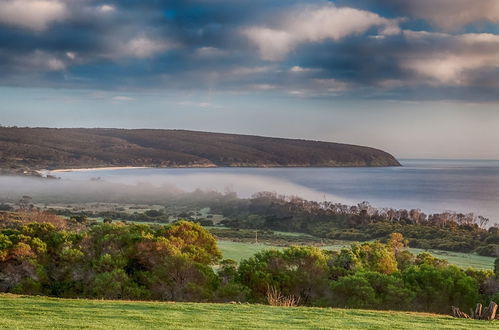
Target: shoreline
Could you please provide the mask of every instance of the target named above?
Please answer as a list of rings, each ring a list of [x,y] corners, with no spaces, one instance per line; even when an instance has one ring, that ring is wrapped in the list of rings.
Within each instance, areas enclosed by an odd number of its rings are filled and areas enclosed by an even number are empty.
[[[48,170],[49,169],[36,170],[37,173],[44,175],[55,173],[82,172],[86,172],[104,170],[116,170],[139,169],[151,169],[155,168],[162,169],[194,169],[223,168],[259,168],[263,169],[286,168],[307,168],[311,169],[324,168],[374,168],[397,167],[403,167],[403,165],[391,165],[357,166],[352,165],[336,166],[309,166],[303,165],[281,166],[177,166],[167,167],[145,166],[110,166],[102,167],[80,168],[71,168]]]
[[[109,167],[103,167],[81,168],[72,168],[62,169],[48,170],[46,169],[38,171],[40,173],[54,173],[75,172],[83,172],[90,171],[109,170],[115,170],[134,169],[138,169],[149,168],[151,167],[142,166],[138,167],[132,166],[121,166],[113,167],[115,166],[111,166]]]

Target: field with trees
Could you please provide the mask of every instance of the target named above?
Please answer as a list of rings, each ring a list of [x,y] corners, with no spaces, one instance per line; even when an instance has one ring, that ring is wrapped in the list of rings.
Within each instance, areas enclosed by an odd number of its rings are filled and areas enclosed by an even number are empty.
[[[403,234],[409,241],[409,246],[413,248],[442,250],[467,253],[474,252],[480,255],[495,257],[499,256],[499,228],[495,226],[487,227],[489,219],[478,215],[453,212],[427,214],[417,209],[408,210],[402,209],[380,209],[372,207],[367,201],[356,205],[345,205],[337,203],[309,201],[296,197],[281,196],[270,192],[263,192],[254,195],[251,199],[230,199],[211,204],[212,212],[222,214],[225,219],[221,222],[224,226],[237,229],[256,229],[306,233],[322,239],[359,241],[380,240],[387,240],[390,234],[396,232]]]
[[[247,329],[251,328],[270,329],[302,329],[306,328],[321,329],[387,329],[464,329],[491,329],[490,322],[453,318],[449,316],[421,313],[322,308],[300,307],[293,308],[262,305],[191,303],[145,302],[87,300],[83,299],[62,299],[0,294],[0,327],[4,329],[48,329],[53,327],[68,329],[72,328],[101,329],[148,329],[155,328],[198,329],[201,324],[204,328],[215,329]]]
[[[102,191],[96,192],[94,198],[103,198],[101,202],[87,203],[85,207],[74,206],[51,208],[38,203],[38,207],[68,218],[72,217],[116,221],[157,224],[167,224],[180,218],[195,222],[207,227],[221,240],[245,242],[253,242],[256,229],[259,233],[259,242],[271,245],[286,246],[292,240],[296,244],[319,246],[345,244],[352,242],[379,240],[386,241],[391,233],[399,232],[408,240],[409,247],[422,250],[448,251],[451,259],[460,258],[459,253],[474,254],[481,256],[494,258],[499,256],[499,229],[498,225],[490,226],[489,219],[470,213],[449,212],[427,214],[417,209],[410,210],[386,208],[378,209],[365,202],[355,205],[346,205],[337,203],[309,201],[293,196],[283,196],[268,192],[257,193],[250,198],[238,198],[234,192],[224,194],[211,191],[196,191],[188,193],[177,192],[163,193],[150,188],[147,197],[151,199],[149,206],[130,206],[131,197],[125,187],[120,190],[120,195],[112,194],[103,184]],[[4,210],[17,209],[15,204],[0,204]],[[109,210],[101,209],[105,203],[112,203]],[[68,198],[77,199],[73,192],[67,192]],[[290,234],[298,236],[291,240]],[[118,205],[128,205],[126,208]],[[479,263],[488,261],[482,259]]]
[[[451,264],[465,269],[467,268],[471,268],[487,270],[493,270],[495,258],[491,257],[480,256],[475,254],[454,252],[450,252],[441,250],[427,250],[408,248],[408,251],[416,255],[426,252],[437,258],[445,260]],[[224,258],[229,259],[233,259],[237,261],[248,258],[261,251],[271,249],[283,250],[283,246],[270,245],[265,243],[255,243],[221,240],[220,239],[217,243]],[[329,245],[319,247],[322,249],[339,251],[343,248],[347,248],[352,244],[351,242],[347,244]]]
[[[200,225],[192,222],[178,221],[168,225],[150,225],[118,222],[106,223],[86,223],[77,218],[65,219],[47,212],[33,211],[21,213],[11,212],[0,213],[0,291],[7,293],[51,296],[55,297],[139,300],[159,300],[183,302],[245,302],[283,306],[340,307],[388,310],[416,311],[448,314],[452,305],[467,311],[478,303],[486,304],[499,300],[499,261],[496,261],[494,270],[463,269],[452,265],[425,252],[415,255],[406,249],[407,241],[401,234],[392,233],[385,243],[377,241],[353,244],[338,251],[326,250],[311,246],[289,246],[280,250],[266,249],[237,261],[223,258],[215,237]]]

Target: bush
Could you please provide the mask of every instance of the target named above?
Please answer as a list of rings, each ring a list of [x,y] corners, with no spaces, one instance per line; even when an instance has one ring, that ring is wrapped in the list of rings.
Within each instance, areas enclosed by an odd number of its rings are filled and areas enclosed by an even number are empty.
[[[482,245],[475,249],[475,252],[480,255],[483,256],[498,257],[499,255],[499,244],[488,244],[486,245]]]

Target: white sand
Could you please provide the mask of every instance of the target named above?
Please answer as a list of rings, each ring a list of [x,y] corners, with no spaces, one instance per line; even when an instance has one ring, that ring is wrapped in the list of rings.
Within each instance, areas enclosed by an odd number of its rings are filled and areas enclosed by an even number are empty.
[[[143,166],[141,167],[105,167],[85,168],[66,169],[48,170],[43,170],[49,173],[72,172],[79,172],[90,171],[109,170],[117,170],[128,169],[132,169],[149,168],[144,166]]]

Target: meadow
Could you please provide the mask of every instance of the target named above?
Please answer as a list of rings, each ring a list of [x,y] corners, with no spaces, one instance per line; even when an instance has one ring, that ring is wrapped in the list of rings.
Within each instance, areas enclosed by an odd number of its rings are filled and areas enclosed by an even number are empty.
[[[444,251],[440,250],[427,250],[412,248],[408,248],[409,251],[414,254],[418,254],[426,251],[438,258],[447,260],[449,263],[465,269],[470,267],[478,269],[485,269],[490,270],[494,269],[494,262],[495,258],[491,257],[480,256],[475,254]],[[268,249],[276,249],[281,250],[283,247],[264,244],[262,243],[257,244],[253,243],[226,241],[227,240],[219,240],[218,245],[224,258],[231,259],[238,261],[252,257],[256,253]],[[344,244],[340,245],[324,246],[323,249],[338,250],[349,246],[349,244]]]
[[[435,314],[347,309],[291,307],[275,307],[262,305],[150,302],[112,301],[38,297],[3,294],[0,298],[0,329],[51,329],[55,328],[74,329],[148,329],[152,328],[197,329],[201,328],[212,329],[303,329],[307,328],[322,329],[429,329],[489,329],[494,325],[489,322],[461,319]]]

